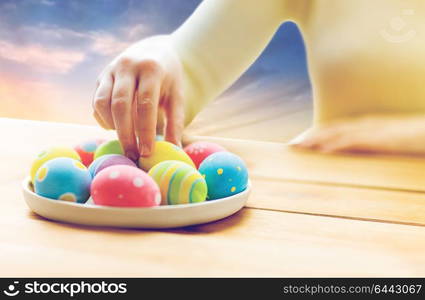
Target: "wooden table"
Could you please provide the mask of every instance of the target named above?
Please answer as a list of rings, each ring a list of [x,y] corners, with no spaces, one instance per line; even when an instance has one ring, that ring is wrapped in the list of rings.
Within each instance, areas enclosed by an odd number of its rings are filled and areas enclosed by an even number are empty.
[[[2,138],[0,162],[0,276],[233,276],[425,276],[425,160],[416,158],[365,156],[333,156],[290,151],[284,144],[217,138],[210,138],[242,156],[247,162],[253,184],[253,192],[246,207],[238,213],[221,221],[203,225],[173,230],[127,230],[86,227],[48,221],[30,212],[23,199],[20,186],[36,153],[49,145],[72,145],[89,137],[113,137],[113,133],[94,127],[54,123],[0,119],[0,130]]]

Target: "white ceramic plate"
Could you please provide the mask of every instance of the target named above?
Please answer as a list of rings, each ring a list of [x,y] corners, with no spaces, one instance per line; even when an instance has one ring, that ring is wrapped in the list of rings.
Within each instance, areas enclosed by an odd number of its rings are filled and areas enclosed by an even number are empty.
[[[224,218],[233,214],[240,210],[245,204],[250,193],[251,187],[250,183],[245,191],[235,195],[217,200],[200,203],[187,204],[164,206],[149,208],[119,208],[94,205],[90,200],[85,204],[80,204],[69,202],[49,199],[38,195],[34,193],[31,187],[29,177],[23,181],[23,192],[25,200],[30,209],[37,214],[48,219],[70,223],[93,226],[123,227],[136,228],[171,228],[187,226],[205,223],[215,221]]]

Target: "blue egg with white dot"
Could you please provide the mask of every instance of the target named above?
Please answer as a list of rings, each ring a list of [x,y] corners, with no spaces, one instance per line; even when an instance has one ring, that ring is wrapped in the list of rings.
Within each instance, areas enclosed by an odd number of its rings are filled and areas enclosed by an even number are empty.
[[[214,153],[209,156],[203,161],[199,167],[199,171],[205,179],[208,187],[208,200],[213,200],[231,196],[246,190],[248,183],[248,173],[246,165],[242,159],[233,153],[223,151]]]
[[[88,199],[90,195],[90,188],[92,177],[87,168],[79,161],[65,157],[59,157],[51,160],[43,164],[36,173],[34,185],[35,193],[39,195],[47,198],[79,203],[85,203]]]

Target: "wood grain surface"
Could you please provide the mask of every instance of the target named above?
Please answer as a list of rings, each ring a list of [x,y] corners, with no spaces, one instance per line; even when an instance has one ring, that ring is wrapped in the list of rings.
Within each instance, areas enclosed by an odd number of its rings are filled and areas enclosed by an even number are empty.
[[[0,158],[0,226],[0,276],[30,276],[320,276],[425,276],[425,227],[424,160],[412,158],[365,156],[329,156],[291,151],[284,144],[218,138],[190,137],[186,140],[212,139],[242,156],[247,162],[253,183],[253,191],[246,208],[233,216],[213,223],[173,230],[121,230],[106,228],[93,228],[48,221],[30,212],[21,196],[20,183],[27,174],[32,160],[39,151],[50,145],[71,145],[90,137],[114,137],[113,133],[94,127],[54,123],[0,119],[0,130],[4,138]]]

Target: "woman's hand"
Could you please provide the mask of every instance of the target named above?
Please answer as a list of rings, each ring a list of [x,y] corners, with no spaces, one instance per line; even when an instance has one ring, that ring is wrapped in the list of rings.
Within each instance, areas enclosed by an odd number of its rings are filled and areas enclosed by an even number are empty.
[[[160,132],[165,131],[165,140],[180,145],[184,122],[184,102],[182,88],[182,66],[179,58],[172,48],[168,36],[156,36],[139,42],[130,47],[113,60],[102,72],[97,82],[97,87],[93,101],[94,115],[99,124],[106,129],[116,129],[119,138],[127,156],[135,161],[140,155],[149,156],[153,149],[157,128]],[[162,124],[166,124],[164,129]]]
[[[299,140],[291,144],[294,148],[314,150],[329,153],[347,152],[348,153],[375,153],[394,154],[425,155],[425,116],[419,115],[408,116],[404,115],[369,115],[361,117],[341,120],[330,123],[326,125],[311,129],[308,133]]]

